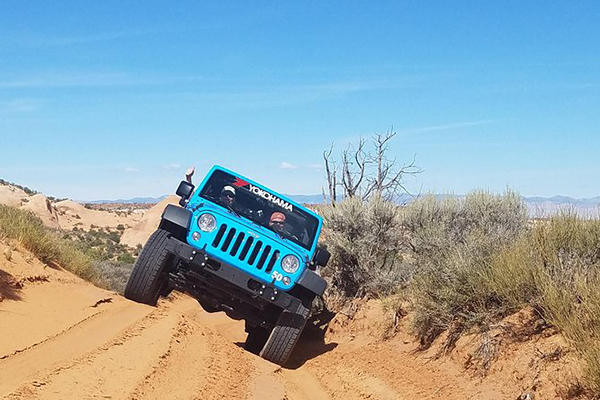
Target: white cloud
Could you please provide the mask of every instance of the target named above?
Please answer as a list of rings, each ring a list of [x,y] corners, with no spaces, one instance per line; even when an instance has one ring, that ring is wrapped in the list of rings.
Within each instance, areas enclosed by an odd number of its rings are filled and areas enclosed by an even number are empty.
[[[288,170],[294,170],[298,168],[297,166],[284,161],[279,165],[280,170],[281,169]]]
[[[166,170],[176,170],[182,167],[181,166],[181,165],[177,163],[170,163],[172,164],[164,165],[162,168]]]
[[[139,169],[138,169],[134,167],[126,167],[125,166],[124,171],[130,173],[139,172]]]
[[[321,164],[308,164],[306,167],[314,171],[319,171],[323,170],[323,165]]]

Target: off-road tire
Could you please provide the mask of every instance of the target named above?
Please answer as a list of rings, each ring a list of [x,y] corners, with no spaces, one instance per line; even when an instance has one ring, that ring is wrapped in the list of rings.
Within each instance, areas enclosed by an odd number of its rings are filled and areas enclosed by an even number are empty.
[[[168,231],[161,229],[157,229],[150,237],[144,246],[135,264],[124,291],[125,297],[134,301],[150,305],[156,305],[157,301],[167,282],[164,276],[165,267],[171,262],[171,258],[166,248],[170,235]]]
[[[259,355],[266,343],[269,338],[270,333],[267,329],[259,327],[249,327],[247,329],[248,335],[244,345],[244,349],[254,354]]]
[[[261,357],[276,364],[283,366],[287,361],[295,346],[303,330],[311,310],[310,305],[301,303],[295,314],[288,311],[284,311],[279,318],[260,354]]]

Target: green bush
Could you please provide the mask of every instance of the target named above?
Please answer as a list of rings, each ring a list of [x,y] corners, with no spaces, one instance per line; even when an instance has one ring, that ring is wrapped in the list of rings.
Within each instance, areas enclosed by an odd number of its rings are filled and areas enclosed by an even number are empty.
[[[414,309],[412,325],[423,346],[429,346],[441,332],[451,329],[448,346],[453,346],[453,340],[464,330],[474,326],[483,326],[507,311],[506,306],[496,293],[490,292],[486,284],[486,279],[491,261],[500,249],[511,244],[527,231],[527,208],[518,195],[509,190],[501,196],[479,191],[469,194],[463,199],[452,197],[441,199],[430,196],[417,200],[403,209],[402,224],[409,237],[410,260],[414,265],[414,276],[409,286],[409,293]]]
[[[345,199],[334,206],[325,206],[320,209],[326,228],[323,235],[323,242],[333,256],[322,274],[331,281],[331,290],[347,298],[361,297],[367,295],[378,296],[390,294],[409,279],[411,272],[401,253],[401,245],[403,238],[398,206],[390,202],[374,197],[366,203],[355,197]]]

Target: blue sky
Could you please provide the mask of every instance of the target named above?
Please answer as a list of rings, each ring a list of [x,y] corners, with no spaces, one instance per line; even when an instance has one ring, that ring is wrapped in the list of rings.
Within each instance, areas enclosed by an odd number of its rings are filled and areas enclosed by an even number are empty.
[[[524,195],[591,197],[600,195],[600,29],[600,3],[596,1],[457,1],[362,1],[204,1],[63,1],[57,2],[4,0],[0,4],[0,176],[55,196],[88,199],[162,195],[173,191],[188,165],[196,165],[199,176],[217,162],[284,193],[319,194],[324,183],[321,154],[333,142],[338,150],[355,139],[394,127],[398,134],[389,151],[400,160],[410,161],[414,155],[424,173],[406,183],[413,190],[464,193],[479,187],[498,192],[510,186]]]

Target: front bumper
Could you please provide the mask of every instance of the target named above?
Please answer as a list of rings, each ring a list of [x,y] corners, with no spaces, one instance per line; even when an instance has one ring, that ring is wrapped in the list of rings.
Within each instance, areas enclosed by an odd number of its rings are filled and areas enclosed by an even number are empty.
[[[232,266],[210,257],[207,253],[175,238],[171,237],[167,246],[169,252],[189,265],[190,269],[186,273],[187,277],[177,276],[171,278],[175,281],[176,286],[183,286],[184,290],[189,288],[185,278],[190,277],[197,283],[206,286],[209,291],[213,290],[221,293],[225,293],[241,301],[260,308],[266,304],[271,304],[288,311],[296,312],[301,303],[299,299],[281,290],[270,284],[260,282],[247,273]]]

